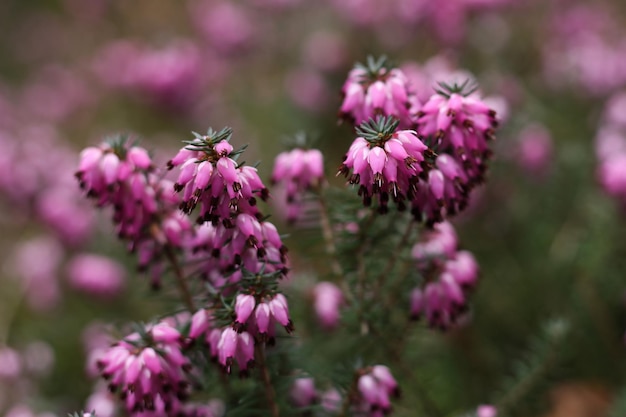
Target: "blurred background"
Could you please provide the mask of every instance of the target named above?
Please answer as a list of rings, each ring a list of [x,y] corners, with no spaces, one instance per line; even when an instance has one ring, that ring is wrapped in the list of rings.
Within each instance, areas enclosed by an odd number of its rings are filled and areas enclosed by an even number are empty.
[[[163,165],[194,131],[233,126],[235,145],[249,144],[247,163],[261,162],[259,170],[267,180],[284,136],[305,130],[315,136],[325,155],[327,176],[339,187],[343,182],[333,176],[353,138],[350,128],[337,122],[341,86],[355,62],[384,54],[404,70],[426,99],[437,81],[463,74],[478,81],[482,95],[498,112],[500,124],[487,183],[474,194],[468,211],[455,220],[464,248],[473,251],[481,266],[481,281],[474,294],[470,318],[460,329],[421,338],[414,383],[425,387],[446,416],[474,408],[477,403],[516,401],[515,416],[626,416],[624,331],[626,326],[626,222],[626,3],[620,1],[528,0],[134,0],[3,0],[0,4],[0,332],[0,411],[7,416],[62,415],[83,408],[93,389],[93,353],[109,342],[105,330],[130,319],[147,321],[167,302],[154,295],[115,236],[106,213],[98,213],[82,195],[73,176],[81,147],[100,142],[109,133],[126,132],[136,137]],[[410,405],[413,386],[404,389]],[[281,225],[281,211],[275,210],[275,221]],[[291,252],[297,271],[298,250]]]

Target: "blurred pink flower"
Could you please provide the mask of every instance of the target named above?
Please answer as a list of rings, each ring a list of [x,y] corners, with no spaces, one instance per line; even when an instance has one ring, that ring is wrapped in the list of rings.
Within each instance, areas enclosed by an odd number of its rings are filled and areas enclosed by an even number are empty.
[[[301,68],[290,71],[287,75],[285,82],[285,88],[289,96],[294,103],[305,110],[319,112],[324,110],[331,94],[324,78],[318,72],[305,68]]]
[[[549,131],[543,126],[539,124],[531,124],[522,130],[519,135],[517,150],[517,162],[524,170],[530,174],[538,175],[545,173],[548,168],[553,156],[553,148],[552,139]]]
[[[223,53],[233,53],[241,49],[250,45],[253,40],[256,33],[254,20],[247,9],[235,3],[228,1],[206,1],[200,0],[191,4],[190,15],[195,27],[214,48]]]
[[[314,308],[317,318],[323,327],[330,329],[337,327],[340,319],[340,308],[344,301],[344,297],[340,288],[332,282],[320,282],[313,288]]]
[[[56,307],[61,297],[57,274],[64,250],[58,241],[50,237],[39,237],[22,243],[16,249],[13,267],[21,282],[22,290],[30,308],[36,311],[46,311]]]
[[[76,289],[91,295],[108,298],[119,295],[125,284],[126,276],[126,272],[122,265],[111,259],[106,257],[92,254],[80,254],[73,257],[69,262],[67,266],[67,273],[69,284]]]

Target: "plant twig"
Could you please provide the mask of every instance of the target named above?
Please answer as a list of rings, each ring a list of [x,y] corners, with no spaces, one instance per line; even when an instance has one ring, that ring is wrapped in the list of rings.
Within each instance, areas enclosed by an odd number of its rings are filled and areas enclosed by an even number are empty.
[[[318,188],[318,196],[321,210],[320,211],[320,223],[327,253],[330,257],[331,267],[332,273],[338,277],[343,277],[343,269],[337,258],[337,251],[335,243],[335,239],[331,224],[328,205],[324,193],[324,187],[323,185]]]
[[[278,404],[276,400],[276,393],[272,384],[266,361],[265,348],[265,343],[257,343],[255,347],[256,355],[256,359],[260,372],[265,391],[266,398],[269,406],[272,417],[279,417],[280,413]]]
[[[382,288],[381,287],[386,276],[387,278],[393,270],[399,258],[407,244],[413,230],[413,226],[415,222],[411,219],[409,219],[409,222],[396,248],[392,253],[388,260],[387,264],[378,276],[376,280],[378,289]]]
[[[176,282],[183,302],[191,313],[195,312],[196,308],[193,299],[182,270],[174,253],[171,246],[166,244],[164,250],[165,254],[171,265],[174,272]]]

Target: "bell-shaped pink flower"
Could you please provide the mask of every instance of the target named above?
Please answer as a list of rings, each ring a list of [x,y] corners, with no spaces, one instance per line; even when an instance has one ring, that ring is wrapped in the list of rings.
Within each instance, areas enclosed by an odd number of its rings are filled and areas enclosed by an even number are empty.
[[[344,301],[344,297],[340,288],[332,282],[320,282],[315,287],[313,291],[314,305],[314,309],[319,322],[326,328],[330,329],[334,328],[338,325],[340,318],[340,308]]]

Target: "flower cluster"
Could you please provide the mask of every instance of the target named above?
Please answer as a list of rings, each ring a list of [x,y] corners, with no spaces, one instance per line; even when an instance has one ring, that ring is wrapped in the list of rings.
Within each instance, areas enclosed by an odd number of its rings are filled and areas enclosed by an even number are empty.
[[[153,275],[153,285],[160,286],[160,260],[166,247],[181,248],[190,235],[191,225],[188,219],[177,212],[178,198],[171,190],[171,183],[157,175],[148,152],[143,148],[131,144],[127,137],[118,136],[96,147],[88,147],[81,152],[79,167],[76,175],[82,188],[90,198],[94,199],[99,207],[113,207],[113,221],[117,227],[117,233],[119,237],[129,242],[129,250],[138,253],[140,270],[151,268]]]
[[[340,316],[340,308],[344,302],[344,295],[340,288],[335,283],[323,281],[316,284],[313,290],[314,310],[318,320],[323,327],[327,329],[333,329],[339,324]]]
[[[370,205],[373,195],[379,196],[379,212],[387,212],[387,202],[391,196],[401,210],[409,206],[416,220],[432,225],[464,209],[468,205],[470,191],[484,180],[487,160],[490,156],[489,142],[493,139],[497,123],[495,111],[477,96],[475,87],[468,87],[468,82],[450,85],[440,82],[440,88],[422,104],[417,98],[417,93],[400,69],[387,70],[382,59],[376,62],[370,58],[370,70],[360,66],[351,72],[344,88],[345,97],[340,113],[356,123],[359,136],[352,144],[339,171],[348,177],[351,183],[360,184],[359,191],[365,205]],[[364,77],[371,73],[392,74],[397,76],[385,75],[388,86],[380,80],[373,82]],[[404,103],[406,113],[395,111],[394,100]],[[417,130],[398,130],[413,126]]]
[[[399,122],[392,118],[379,117],[376,121],[365,122],[357,128],[358,136],[351,145],[340,168],[338,173],[348,177],[350,183],[359,185],[359,193],[366,207],[372,203],[372,197],[377,196],[379,205],[378,209],[382,213],[387,212],[387,205],[390,198],[397,204],[400,209],[406,207],[405,202],[414,198],[420,177],[427,167],[428,159],[432,154],[429,149],[417,136],[416,131],[406,130],[397,130]]]
[[[191,364],[181,351],[183,338],[178,330],[165,322],[161,322],[139,332],[133,333],[115,344],[102,354],[97,363],[101,374],[109,383],[109,389],[113,392],[117,392],[122,400],[127,411],[132,414],[155,411],[173,411],[181,409],[181,401],[188,397],[190,393],[191,382],[190,378]]]
[[[283,294],[278,293],[261,297],[250,294],[239,293],[234,299],[233,307],[227,315],[232,324],[224,327],[217,326],[216,312],[203,309],[196,312],[191,319],[189,337],[193,340],[199,339],[209,346],[211,355],[222,367],[227,373],[231,373],[232,366],[236,361],[241,376],[248,375],[248,370],[255,364],[255,344],[274,340],[276,323],[282,325],[290,333],[293,329],[293,325],[289,315],[287,300]]]
[[[229,141],[232,135],[232,129],[225,128],[218,132],[209,129],[206,136],[195,135],[195,139],[187,143],[167,164],[169,169],[176,167],[180,168],[179,176],[174,186],[175,190],[183,193],[181,209],[189,215],[199,202],[201,206],[199,222],[208,221],[215,224],[221,221],[228,226],[232,225],[233,218],[240,213],[246,213],[255,216],[259,214],[256,204],[256,198],[266,199],[268,194],[255,168],[238,164],[236,159],[242,150],[235,151]]]
[[[412,256],[417,262],[417,268],[423,279],[421,285],[413,289],[411,296],[411,316],[415,319],[424,316],[430,326],[445,329],[455,324],[457,319],[467,308],[467,292],[475,286],[478,276],[478,265],[472,254],[467,251],[458,251],[457,246],[458,242],[455,230],[449,222],[443,222],[434,226],[433,230],[426,232],[420,242],[413,245]]]
[[[403,129],[411,129],[414,125],[414,115],[417,110],[417,102],[415,93],[412,89],[407,78],[400,69],[390,67],[384,56],[376,60],[368,56],[367,65],[358,64],[350,72],[347,79],[342,88],[343,100],[339,113],[340,117],[356,125],[360,124],[378,116],[390,116],[399,120],[399,127]]]
[[[354,382],[347,396],[352,415],[363,417],[381,417],[390,413],[392,409],[391,398],[400,396],[399,387],[389,368],[383,365],[375,365],[356,370]],[[336,413],[341,406],[342,402],[341,394],[334,388],[324,391],[318,391],[315,386],[315,380],[310,377],[299,377],[294,380],[290,392],[290,398],[293,405],[299,408],[309,407],[317,403],[329,413]]]
[[[622,206],[626,208],[626,117],[624,117],[624,111],[626,108],[626,92],[620,92],[611,97],[606,106],[604,112],[603,123],[596,136],[595,143],[596,153],[599,163],[597,170],[597,176],[600,183],[604,190],[610,195],[619,201]]]
[[[258,199],[267,200],[268,192],[258,174],[256,168],[239,164],[236,160],[243,150],[235,151],[229,141],[233,132],[229,127],[218,131],[209,130],[205,136],[196,135],[195,139],[187,143],[168,164],[169,170],[179,166],[178,178],[173,186],[174,190],[182,194],[181,210],[188,215],[199,205],[200,211],[195,235],[188,245],[190,259],[197,259],[200,263],[199,270],[202,276],[219,289],[227,282],[237,283],[246,271],[253,274],[271,274],[275,272],[285,275],[288,271],[286,249],[274,225],[264,219],[256,204]]]
[[[461,85],[455,84],[451,86],[440,82],[441,89],[423,105],[418,113],[417,132],[432,148],[437,155],[433,170],[429,175],[429,187],[420,189],[419,197],[413,201],[413,213],[418,218],[423,218],[430,223],[442,221],[446,215],[452,215],[468,206],[469,193],[475,186],[483,182],[487,167],[486,161],[492,155],[488,145],[493,138],[497,124],[495,111],[478,98],[474,93],[476,87],[467,89],[467,81]]]
[[[285,189],[287,209],[287,219],[291,224],[301,217],[304,205],[303,201],[307,191],[319,186],[323,180],[324,176],[323,157],[321,152],[317,149],[306,149],[298,147],[291,150],[280,153],[275,159],[271,180],[273,184],[283,184]]]
[[[399,387],[388,367],[381,365],[377,365],[363,369],[360,373],[357,383],[358,394],[355,400],[354,407],[357,415],[362,416],[382,417],[390,412],[392,408],[390,398],[399,396]]]

